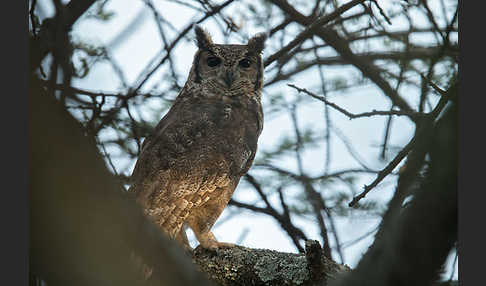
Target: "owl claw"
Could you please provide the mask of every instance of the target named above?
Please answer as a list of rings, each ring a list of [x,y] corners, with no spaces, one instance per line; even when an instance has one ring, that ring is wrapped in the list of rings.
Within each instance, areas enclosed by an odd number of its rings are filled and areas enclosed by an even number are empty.
[[[236,244],[223,242],[217,242],[217,247],[220,248],[229,248],[236,247]]]
[[[202,247],[207,249],[216,250],[222,248],[231,248],[236,246],[236,244],[223,242],[213,241],[209,241],[203,245],[201,245]]]

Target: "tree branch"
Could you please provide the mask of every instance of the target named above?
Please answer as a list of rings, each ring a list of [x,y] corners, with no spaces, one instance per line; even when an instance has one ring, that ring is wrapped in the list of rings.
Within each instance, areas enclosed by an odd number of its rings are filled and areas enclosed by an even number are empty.
[[[338,264],[322,255],[320,247],[317,242],[313,242],[311,247],[306,247],[306,253],[299,254],[278,252],[277,251],[261,249],[252,249],[240,246],[212,251],[197,247],[193,254],[193,259],[201,271],[207,273],[210,279],[220,285],[230,286],[251,285],[293,285],[297,286],[314,285],[319,285],[318,283],[324,281],[324,283],[332,279],[339,273],[350,271],[349,267]]]
[[[29,125],[30,151],[29,156],[31,180],[30,185],[30,248],[29,269],[30,273],[45,280],[49,286],[64,285],[197,285],[209,285],[202,275],[198,272],[179,246],[169,239],[145,216],[135,200],[122,192],[122,187],[108,170],[92,136],[86,135],[82,127],[62,105],[52,97],[46,95],[40,83],[35,77],[31,77],[29,84],[29,96],[30,108]],[[144,262],[154,266],[153,280],[145,282],[131,257],[134,253],[143,258]]]
[[[329,106],[345,115],[351,119],[363,117],[369,117],[379,115],[383,115],[387,116],[392,115],[407,116],[413,118],[419,117],[421,113],[413,112],[392,110],[386,111],[380,111],[374,110],[370,112],[367,112],[356,114],[351,113],[337,105],[329,101],[322,96],[315,95],[304,88],[300,88],[292,84],[286,84],[290,87],[294,88],[299,92],[303,92],[309,95],[314,98],[319,100],[325,103]]]
[[[380,70],[370,61],[365,58],[357,57],[352,51],[349,46],[349,44],[345,39],[341,38],[337,32],[330,28],[325,27],[321,27],[315,31],[317,36],[318,36],[336,50],[346,61],[350,62],[363,73],[363,75],[371,79],[395,105],[406,111],[411,111],[413,110],[406,101],[397,94],[397,93],[380,74]],[[307,26],[312,24],[313,19],[305,16],[299,12],[285,0],[269,0],[276,5],[296,21],[302,25]]]
[[[332,286],[343,286],[374,285],[378,286],[393,285],[429,285],[437,279],[440,269],[457,238],[457,152],[458,144],[457,107],[454,102],[434,126],[430,151],[430,167],[424,180],[415,180],[420,185],[412,193],[414,199],[405,207],[400,207],[393,218],[385,224],[382,224],[374,243],[351,274],[343,276],[339,281],[330,282]],[[458,93],[456,88],[452,93]]]
[[[423,120],[423,124],[418,127],[419,129],[411,140],[383,170],[379,172],[377,178],[369,185],[365,185],[363,192],[354,198],[349,204],[350,208],[351,207],[355,206],[358,201],[366,196],[366,194],[370,191],[390,173],[407,155],[414,147],[417,141],[420,141],[429,136],[430,128],[430,123],[438,116],[449,100],[455,100],[457,97],[457,83],[454,83],[445,95],[441,97],[435,108],[429,113],[424,114]]]
[[[37,69],[42,61],[48,53],[52,51],[53,43],[56,38],[56,31],[59,29],[67,33],[75,22],[81,17],[96,0],[74,0],[62,7],[63,13],[62,22],[60,19],[58,12],[54,18],[45,19],[39,32],[39,37],[30,37],[29,43],[30,49],[29,48],[30,58],[30,70],[33,71]]]
[[[303,31],[296,36],[292,41],[275,53],[269,57],[263,62],[265,67],[271,64],[271,63],[287,53],[287,52],[315,34],[317,29],[333,20],[341,14],[353,7],[359,5],[366,0],[354,0],[346,4],[345,4],[334,11],[331,14],[322,16],[315,21]]]

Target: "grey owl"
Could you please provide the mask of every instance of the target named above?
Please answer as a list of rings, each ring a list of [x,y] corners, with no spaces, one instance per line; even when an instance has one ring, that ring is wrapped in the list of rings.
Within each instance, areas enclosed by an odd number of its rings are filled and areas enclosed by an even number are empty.
[[[263,127],[263,113],[260,99],[263,80],[263,67],[261,55],[266,38],[266,34],[258,34],[248,40],[247,45],[230,45],[214,44],[209,34],[197,25],[195,31],[198,49],[194,57],[193,64],[186,82],[167,114],[161,119],[151,135],[144,140],[140,154],[131,177],[132,184],[129,190],[134,193],[137,201],[143,208],[145,213],[170,237],[180,242],[186,249],[190,249],[185,230],[186,225],[192,229],[201,246],[205,248],[216,248],[232,245],[217,241],[211,229],[230,199],[240,179],[249,169],[254,159],[257,148],[257,141]]]

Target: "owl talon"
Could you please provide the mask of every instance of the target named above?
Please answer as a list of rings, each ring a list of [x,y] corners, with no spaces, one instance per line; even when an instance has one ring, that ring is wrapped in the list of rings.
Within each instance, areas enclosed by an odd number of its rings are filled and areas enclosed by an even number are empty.
[[[202,247],[207,249],[216,250],[222,248],[229,248],[236,247],[236,244],[223,242],[213,241],[206,243],[205,245],[201,245]]]

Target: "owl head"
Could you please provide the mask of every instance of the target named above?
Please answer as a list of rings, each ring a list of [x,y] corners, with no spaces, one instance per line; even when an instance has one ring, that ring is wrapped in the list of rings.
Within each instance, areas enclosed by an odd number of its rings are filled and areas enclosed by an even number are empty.
[[[263,67],[261,54],[264,48],[264,43],[266,39],[266,35],[262,33],[256,35],[248,40],[247,45],[236,45],[214,44],[209,34],[199,26],[195,26],[195,31],[198,49],[195,55],[190,77],[193,82],[207,86],[211,86],[217,89],[231,92],[246,91],[244,92],[261,90],[263,79]]]

